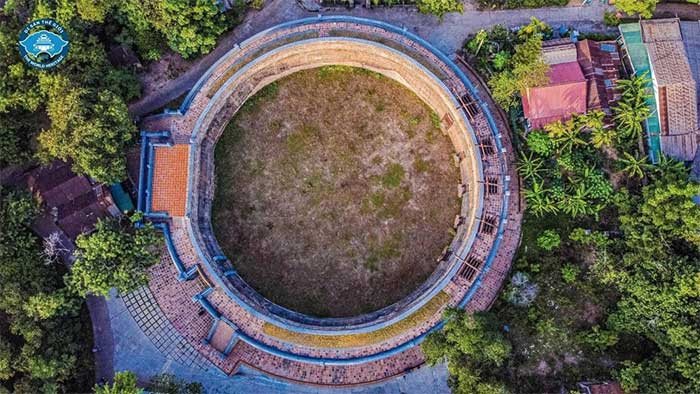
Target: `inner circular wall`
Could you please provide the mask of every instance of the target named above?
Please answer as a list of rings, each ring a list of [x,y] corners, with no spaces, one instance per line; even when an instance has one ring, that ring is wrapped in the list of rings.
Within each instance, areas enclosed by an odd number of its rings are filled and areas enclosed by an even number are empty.
[[[443,249],[451,242],[453,234],[449,231],[462,203],[455,195],[455,185],[460,183],[459,169],[453,164],[451,141],[441,133],[429,107],[404,86],[381,75],[357,68],[333,66],[295,73],[266,87],[246,102],[230,121],[215,148],[216,194],[211,213],[215,238],[241,277],[264,297],[283,307],[316,317],[351,317],[375,311],[399,301],[416,289],[434,272]]]
[[[442,117],[447,116],[451,125],[446,131],[457,152],[464,152],[460,165],[462,182],[468,192],[463,196],[461,214],[463,221],[450,248],[457,255],[464,255],[473,242],[476,230],[476,218],[480,216],[483,198],[482,171],[473,132],[448,88],[432,73],[408,56],[383,45],[365,40],[342,38],[322,38],[293,43],[275,49],[259,57],[230,76],[213,95],[208,107],[196,122],[193,133],[192,187],[199,191],[190,194],[188,202],[189,217],[193,220],[191,233],[198,242],[212,267],[220,276],[231,293],[262,314],[269,315],[285,324],[313,330],[314,326],[365,329],[369,326],[388,324],[418,307],[437,292],[454,273],[454,267],[461,262],[456,259],[448,259],[442,262],[427,281],[402,301],[376,312],[352,318],[316,319],[290,311],[269,302],[245,284],[243,280],[220,266],[224,258],[212,234],[210,215],[215,173],[213,157],[213,148],[229,120],[245,101],[264,86],[297,71],[329,65],[340,65],[364,68],[379,73],[400,83],[412,91]]]

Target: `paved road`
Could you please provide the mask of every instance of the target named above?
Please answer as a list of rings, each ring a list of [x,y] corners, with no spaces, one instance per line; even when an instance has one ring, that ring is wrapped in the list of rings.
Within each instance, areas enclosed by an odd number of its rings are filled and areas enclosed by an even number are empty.
[[[329,11],[322,11],[323,15],[349,15],[376,19],[404,27],[426,39],[446,53],[451,54],[460,48],[466,35],[499,23],[513,26],[527,23],[533,15],[553,26],[576,24],[577,29],[598,31],[606,29],[602,22],[603,11],[610,8],[595,1],[593,5],[585,7],[573,7],[488,11],[469,10],[462,14],[448,14],[441,23],[434,16],[421,14],[411,8],[391,8],[367,9],[360,7],[350,10],[339,8]],[[221,39],[215,50],[198,60],[188,71],[154,91],[146,91],[141,99],[129,105],[130,113],[135,116],[141,116],[157,109],[187,92],[213,63],[239,42],[265,29],[287,21],[318,15],[304,10],[292,0],[269,0],[261,11],[251,11],[242,23]]]

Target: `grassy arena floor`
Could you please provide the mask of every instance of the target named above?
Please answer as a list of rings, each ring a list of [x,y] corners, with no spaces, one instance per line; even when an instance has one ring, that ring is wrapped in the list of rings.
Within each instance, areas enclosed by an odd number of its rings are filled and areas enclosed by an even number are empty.
[[[296,73],[268,86],[248,101],[229,124],[216,147],[216,191],[212,215],[215,233],[221,246],[243,278],[263,295],[282,306],[311,315],[341,317],[373,311],[397,301],[411,292],[433,272],[440,252],[451,240],[450,227],[460,205],[455,192],[459,174],[451,161],[452,144],[436,127],[436,117],[420,99],[402,86],[382,76],[364,70],[333,66]]]

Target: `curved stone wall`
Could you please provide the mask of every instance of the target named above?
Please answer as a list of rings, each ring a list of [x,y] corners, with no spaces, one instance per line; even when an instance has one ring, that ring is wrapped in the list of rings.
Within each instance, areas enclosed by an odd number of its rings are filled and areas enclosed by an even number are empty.
[[[468,250],[476,233],[476,220],[479,216],[483,198],[481,168],[478,151],[475,147],[475,138],[457,102],[443,83],[417,62],[404,54],[380,44],[351,38],[318,38],[284,45],[261,56],[238,71],[225,82],[213,97],[203,116],[195,125],[192,142],[194,154],[198,155],[192,174],[196,191],[189,202],[194,234],[208,248],[202,248],[206,258],[213,262],[215,256],[223,255],[213,236],[210,215],[214,183],[213,148],[229,120],[246,100],[266,85],[297,71],[329,65],[342,65],[360,67],[380,73],[397,81],[413,91],[437,113],[443,115],[447,114],[456,121],[447,132],[455,147],[455,152],[467,152],[460,165],[462,182],[471,193],[464,193],[461,216],[466,218],[451,246],[451,250]],[[376,312],[353,318],[318,319],[298,314],[271,303],[249,288],[238,275],[229,276],[225,282],[240,299],[272,317],[283,319],[285,323],[301,330],[326,331],[333,328],[346,334],[352,331],[380,328],[383,323],[395,321],[401,312],[413,312],[435,295],[446,283],[459,261],[454,258],[443,262],[425,284],[398,303]]]
[[[490,307],[507,273],[519,239],[520,213],[517,185],[510,180],[516,176],[508,133],[500,134],[507,126],[493,117],[488,105],[488,93],[443,54],[418,37],[393,26],[380,22],[348,17],[320,17],[286,23],[267,30],[241,43],[220,59],[193,88],[180,109],[144,120],[144,136],[143,163],[149,174],[140,191],[147,214],[165,232],[169,252],[152,271],[150,286],[155,299],[173,325],[192,345],[226,373],[234,373],[241,362],[280,378],[316,384],[342,385],[367,383],[395,376],[424,362],[418,344],[431,332],[443,326],[442,312],[450,305],[478,311]],[[433,275],[405,299],[380,311],[356,317],[324,319],[303,315],[273,304],[253,290],[233,269],[233,265],[222,253],[212,232],[210,214],[215,182],[213,147],[232,116],[249,97],[266,85],[293,72],[325,65],[344,65],[364,68],[383,74],[412,90],[441,116],[443,129],[455,146],[455,161],[460,167],[462,183],[458,185],[463,196],[460,221],[454,238]],[[186,145],[189,155],[185,215],[148,211],[154,167],[151,153],[156,145],[158,150]],[[226,347],[217,339],[222,323],[234,330]],[[154,174],[157,178],[173,174]]]

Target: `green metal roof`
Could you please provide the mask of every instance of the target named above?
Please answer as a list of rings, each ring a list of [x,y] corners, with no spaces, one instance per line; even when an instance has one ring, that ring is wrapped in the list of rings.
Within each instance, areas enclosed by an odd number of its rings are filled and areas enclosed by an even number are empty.
[[[128,212],[134,210],[134,206],[132,201],[128,194],[124,190],[121,185],[117,183],[110,186],[110,191],[115,203],[119,209],[123,212]]]
[[[640,23],[628,23],[618,26],[623,39],[623,48],[627,53],[633,68],[634,74],[640,76],[646,73],[650,80],[647,85],[648,89],[653,92],[653,83],[651,82],[652,72],[646,47],[642,40],[642,35]],[[661,131],[660,122],[657,111],[657,106],[655,94],[652,94],[646,101],[648,107],[649,107],[651,115],[646,121],[647,139],[650,159],[653,163],[657,163],[660,156],[661,148],[660,135]]]

